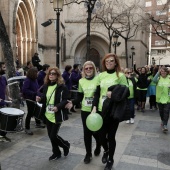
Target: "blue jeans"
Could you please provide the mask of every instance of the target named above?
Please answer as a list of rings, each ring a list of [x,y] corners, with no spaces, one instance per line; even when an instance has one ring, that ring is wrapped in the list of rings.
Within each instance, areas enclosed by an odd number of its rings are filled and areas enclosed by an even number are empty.
[[[135,103],[135,99],[134,98],[130,98],[129,100],[128,98],[129,107],[130,105],[131,118],[134,118],[135,111],[134,107]]]

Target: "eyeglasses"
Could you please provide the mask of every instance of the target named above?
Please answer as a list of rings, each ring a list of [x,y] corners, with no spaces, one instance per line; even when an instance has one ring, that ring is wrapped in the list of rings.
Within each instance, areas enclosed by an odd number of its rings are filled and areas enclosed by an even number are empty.
[[[87,68],[83,68],[86,70],[93,70],[93,67],[85,67]]]
[[[105,60],[106,63],[112,62],[116,62],[115,61],[114,59],[108,59],[110,60]]]
[[[58,73],[52,72],[50,73],[48,74],[50,75],[56,75]]]

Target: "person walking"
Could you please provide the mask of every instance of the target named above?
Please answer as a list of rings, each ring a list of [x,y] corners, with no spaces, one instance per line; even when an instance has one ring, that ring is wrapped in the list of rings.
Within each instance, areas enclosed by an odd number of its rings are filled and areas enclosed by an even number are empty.
[[[151,68],[150,73],[147,73],[147,71],[145,67],[141,67],[141,74],[140,72],[136,70],[136,61],[134,61],[134,70],[138,77],[137,86],[137,92],[138,106],[137,110],[140,110],[141,108],[141,112],[144,112],[145,108],[146,98],[147,90],[148,85],[149,87],[150,79],[148,78],[151,74],[152,76],[152,70]]]
[[[67,88],[64,84],[64,81],[61,75],[60,70],[56,67],[50,67],[47,74],[45,78],[45,83],[42,97],[37,96],[35,100],[42,103],[42,111],[41,113],[45,120],[47,128],[48,135],[50,139],[52,147],[52,150],[53,154],[49,157],[49,161],[56,160],[60,158],[61,158],[61,152],[59,147],[63,148],[64,154],[64,156],[67,156],[69,152],[70,144],[68,141],[66,141],[58,135],[59,130],[61,126],[62,122],[68,119],[67,111],[68,111],[65,107],[65,106],[68,102],[69,96],[69,92]]]
[[[90,162],[92,158],[92,136],[95,138],[96,142],[96,147],[94,151],[94,155],[97,156],[100,154],[101,149],[101,145],[99,139],[99,135],[97,132],[93,132],[87,128],[86,121],[87,117],[90,115],[92,108],[92,104],[94,93],[96,89],[97,85],[97,73],[95,65],[92,61],[86,61],[83,66],[82,71],[82,77],[79,81],[78,94],[76,99],[72,100],[72,102],[70,102],[74,105],[78,103],[76,102],[81,102],[81,116],[83,127],[84,137],[84,141],[86,152],[85,158],[84,159],[84,163],[86,164],[90,163]]]
[[[7,81],[5,76],[3,76],[5,73],[6,67],[4,62],[0,62],[0,108],[1,108],[5,107],[6,103],[4,102],[5,98],[5,96],[8,96],[7,87]],[[5,142],[3,141],[11,142],[11,138],[10,140],[6,135],[7,135],[7,132],[2,130],[0,130],[0,141],[1,141]]]
[[[109,87],[115,85],[123,85],[128,86],[127,81],[125,76],[121,71],[121,69],[117,55],[113,54],[114,53],[110,53],[105,55],[102,61],[103,72],[98,75],[98,83],[96,91],[94,95],[93,106],[92,113],[97,112],[101,114],[104,100],[108,97],[109,99],[113,95],[111,91],[107,91]],[[102,157],[102,161],[104,164],[107,163],[104,169],[105,170],[111,170],[114,162],[113,156],[114,156],[116,145],[116,140],[115,138],[117,130],[119,125],[119,121],[112,116],[107,119],[103,119],[103,125],[100,133],[102,141],[102,145],[104,149],[104,153]],[[107,112],[111,112],[111,109],[110,111]]]
[[[79,64],[74,64],[73,67],[73,69],[71,73],[71,83],[72,87],[71,92],[71,96],[74,100],[77,96],[78,85],[80,78],[81,80],[81,72],[79,68]],[[76,112],[74,108],[75,108],[75,106],[73,106],[70,111],[72,112]],[[76,104],[76,107],[78,108],[80,108],[80,103]]]
[[[124,73],[127,79],[129,89],[130,93],[129,98],[128,96],[128,101],[130,108],[131,115],[130,119],[126,121],[127,124],[132,123],[130,124],[134,124],[135,107],[135,103],[136,89],[136,79],[132,76],[131,75],[132,73],[130,69],[126,68],[124,71]]]
[[[161,67],[155,76],[154,75],[153,82],[157,83],[156,84],[156,101],[158,105],[160,117],[161,119],[161,124],[162,130],[163,132],[167,132],[168,130],[167,126],[169,118],[170,104],[170,80],[168,76],[168,69],[166,67],[162,67],[162,69]]]
[[[33,135],[33,133],[30,129],[30,125],[31,117],[33,117],[33,108],[35,108],[35,103],[38,90],[39,86],[38,87],[37,76],[38,71],[36,67],[32,67],[34,68],[30,68],[27,73],[26,78],[24,81],[22,89],[23,96],[26,100],[27,108],[27,115],[25,121],[25,130],[26,134],[31,135]],[[41,124],[41,121],[36,118],[35,117],[36,127],[37,128],[45,128],[45,126]]]

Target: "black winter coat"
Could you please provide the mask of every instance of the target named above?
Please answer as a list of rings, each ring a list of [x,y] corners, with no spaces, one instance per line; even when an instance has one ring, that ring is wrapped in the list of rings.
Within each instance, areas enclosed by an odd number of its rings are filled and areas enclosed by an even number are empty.
[[[108,91],[112,91],[111,98],[106,98],[104,102],[103,101],[102,115],[103,117],[107,119],[107,118],[112,117],[120,122],[124,121],[125,120],[129,120],[130,118],[130,109],[128,105],[128,96],[130,95],[129,88],[124,85],[114,85],[110,87],[109,86]]]
[[[57,85],[57,87],[55,91],[54,107],[55,105],[58,109],[57,113],[56,111],[55,114],[55,119],[56,123],[62,122],[63,121],[68,120],[68,109],[65,108],[65,105],[69,102],[66,100],[69,100],[69,92],[66,86],[64,85]],[[42,102],[43,106],[42,104],[41,114],[43,119],[45,117],[46,107],[48,101],[47,100],[46,95],[48,88],[48,87],[46,84],[43,89]]]

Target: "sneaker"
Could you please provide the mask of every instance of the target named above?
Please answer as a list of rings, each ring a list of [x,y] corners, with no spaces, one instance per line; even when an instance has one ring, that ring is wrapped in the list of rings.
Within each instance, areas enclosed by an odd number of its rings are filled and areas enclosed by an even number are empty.
[[[107,163],[104,170],[111,170],[113,165],[114,161],[109,161],[111,160],[107,161]]]
[[[29,129],[25,129],[25,133],[29,135],[33,135],[33,132]]]
[[[134,119],[132,117],[130,120],[131,125],[132,124],[134,124]]]
[[[168,130],[167,125],[163,125],[163,130],[162,128],[163,132],[167,132]]]
[[[102,158],[102,163],[105,164],[107,162],[109,151],[104,151]]]
[[[65,146],[67,146],[63,148],[64,154],[64,156],[67,156],[69,152],[70,147],[70,143],[67,141]]]
[[[126,124],[129,124],[130,122],[130,120],[128,120],[127,119]]]
[[[11,139],[5,136],[0,136],[0,142],[11,142]]]
[[[89,155],[87,153],[84,159],[84,163],[86,164],[89,164],[92,158],[92,155]]]
[[[95,148],[94,153],[95,156],[99,156],[101,151],[101,147],[100,146],[96,146],[96,150]]]
[[[62,157],[60,156],[62,155],[57,155],[53,154],[53,155],[49,157],[49,161],[56,160]]]
[[[36,124],[35,127],[38,128],[45,128],[45,125],[40,124]]]

